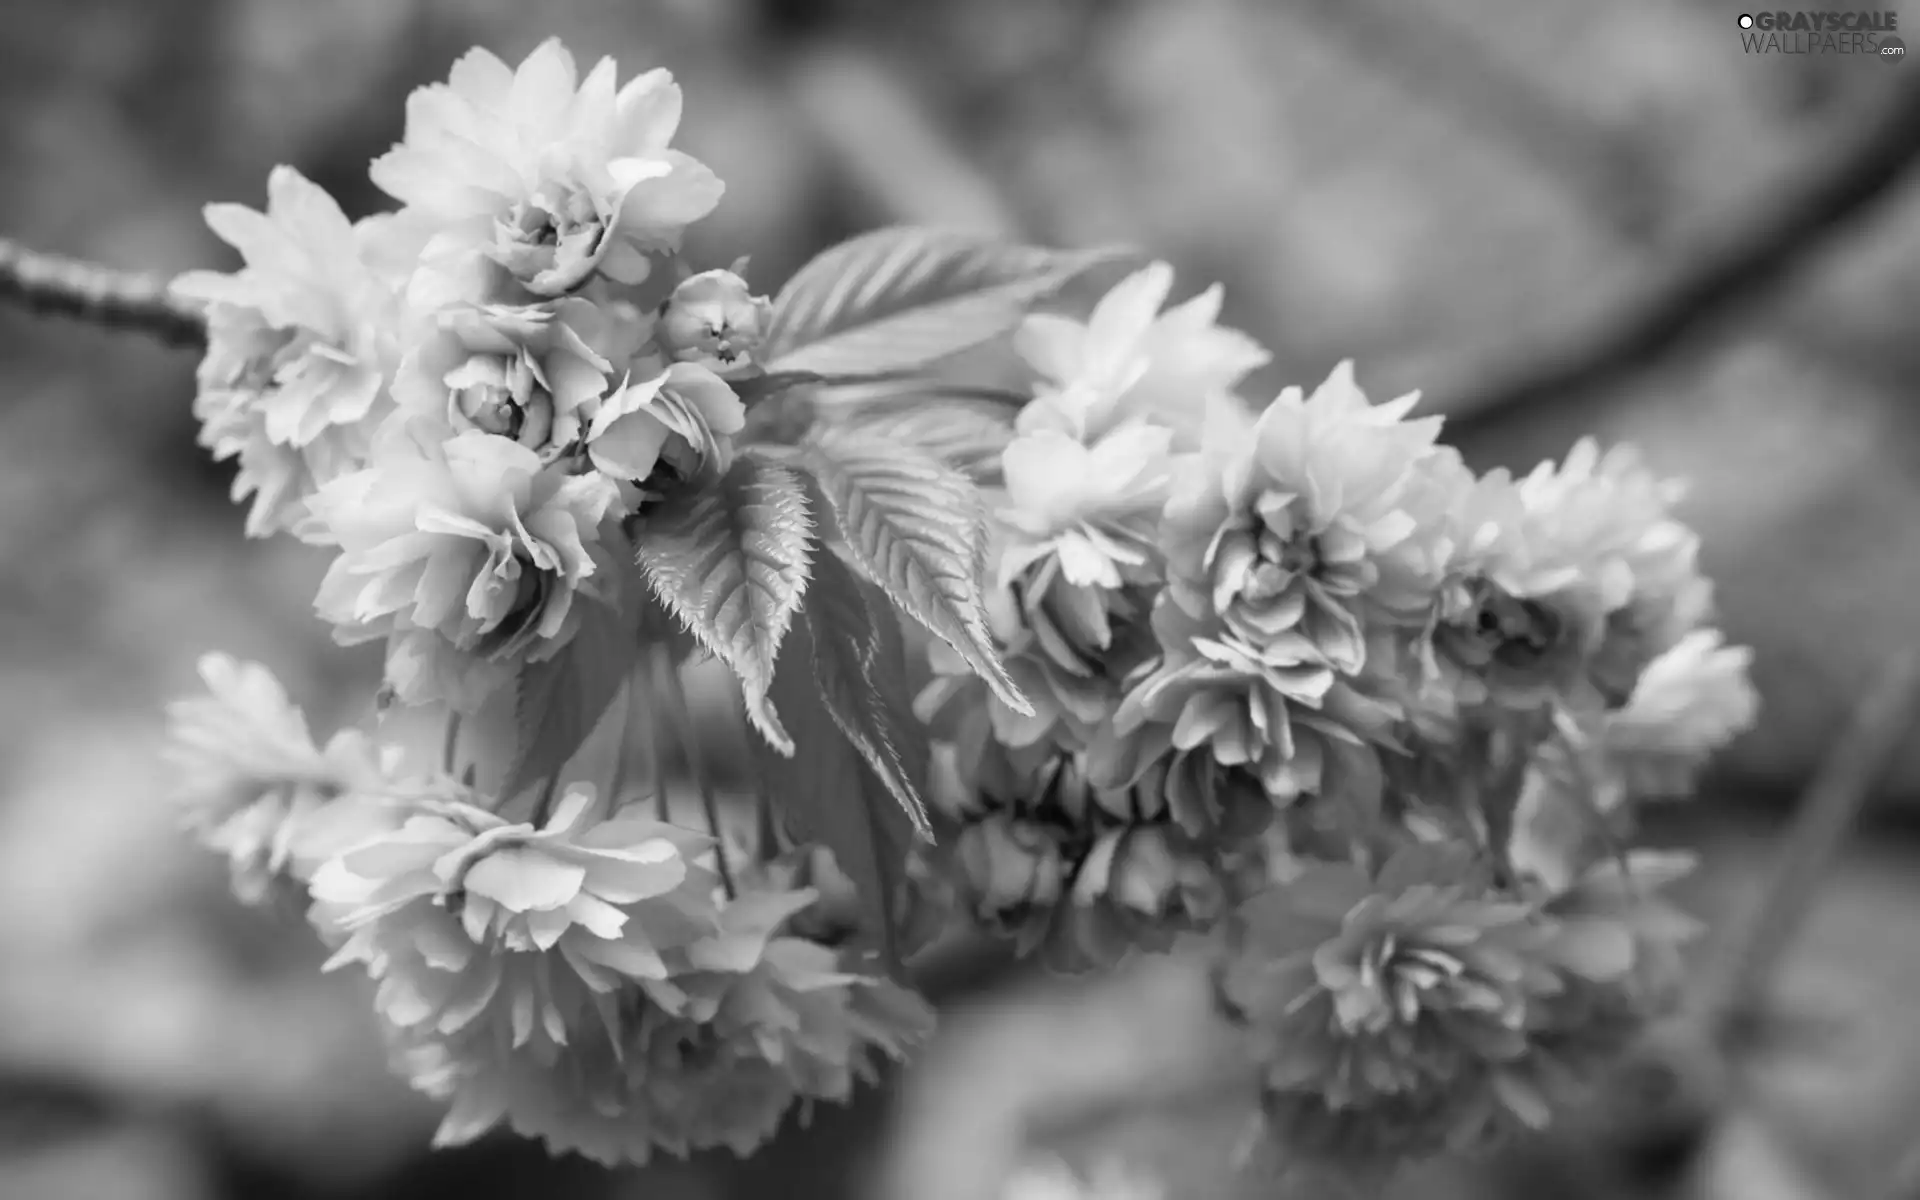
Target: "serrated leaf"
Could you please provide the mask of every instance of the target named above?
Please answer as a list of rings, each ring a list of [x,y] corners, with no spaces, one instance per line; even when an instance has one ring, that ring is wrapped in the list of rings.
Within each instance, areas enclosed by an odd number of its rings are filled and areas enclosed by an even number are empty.
[[[809,446],[805,462],[834,512],[850,556],[900,609],[952,646],[1010,708],[1028,716],[1033,710],[1001,664],[986,622],[982,583],[987,533],[979,493],[969,479],[951,467],[913,449],[850,431],[829,430],[820,432]]]
[[[915,836],[914,823],[858,748],[849,740],[824,700],[819,680],[822,651],[816,648],[811,618],[800,619],[782,647],[772,691],[774,703],[790,714],[795,740],[795,755],[786,760],[758,742],[753,746],[762,783],[791,833],[798,839],[823,845],[832,850],[837,865],[854,883],[863,909],[865,934],[893,965],[899,960],[896,905],[902,894],[905,861]]]
[[[1066,252],[1006,243],[989,237],[935,229],[893,227],[862,235],[824,251],[799,270],[777,294],[763,358],[770,372],[873,373],[914,368],[976,346],[1015,328],[1030,306],[1087,269],[1117,256],[1110,250]]]
[[[769,695],[777,656],[806,590],[814,531],[801,483],[793,470],[744,454],[712,485],[682,494],[648,514],[638,529],[636,558],[655,594],[700,643],[740,678],[750,720],[772,747],[790,757],[794,746]]]
[[[977,483],[996,482],[1001,476],[1000,456],[1013,437],[1018,406],[1001,400],[964,393],[933,390],[860,403],[836,415],[848,429],[869,437],[911,445],[959,471]]]
[[[636,639],[642,655],[650,653],[663,655],[670,665],[680,666],[702,647],[683,622],[670,612],[646,580],[645,571],[634,559],[638,556],[630,550],[625,568],[635,576],[627,602],[635,613]]]
[[[615,605],[582,598],[579,602],[580,624],[574,637],[553,658],[525,665],[516,684],[515,712],[522,738],[500,793],[503,800],[510,799],[531,785],[555,777],[580,748],[627,681],[639,648],[627,619]]]
[[[922,795],[928,754],[922,729],[912,715],[903,677],[904,663],[887,654],[882,631],[890,627],[897,637],[897,619],[883,595],[878,610],[869,601],[864,583],[833,555],[822,555],[803,611],[811,642],[815,680],[829,715],[908,817],[919,837],[933,841],[933,832]]]

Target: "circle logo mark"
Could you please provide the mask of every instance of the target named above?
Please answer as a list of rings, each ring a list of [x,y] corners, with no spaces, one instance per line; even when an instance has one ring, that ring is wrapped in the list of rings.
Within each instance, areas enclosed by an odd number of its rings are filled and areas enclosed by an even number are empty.
[[[1756,19],[1750,14],[1743,14],[1738,17],[1737,23],[1739,27],[1744,30],[1753,28]]]
[[[1903,42],[1899,37],[1890,36],[1879,42],[1879,53],[1883,60],[1892,61],[1899,61],[1903,59],[1907,50]]]

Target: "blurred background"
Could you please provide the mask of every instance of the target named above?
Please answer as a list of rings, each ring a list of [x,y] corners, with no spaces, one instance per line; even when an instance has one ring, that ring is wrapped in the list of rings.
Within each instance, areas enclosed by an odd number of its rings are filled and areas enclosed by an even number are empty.
[[[1732,638],[1754,645],[1764,723],[1720,761],[1701,799],[1659,831],[1706,853],[1693,907],[1730,929],[1769,882],[1777,830],[1885,663],[1920,639],[1920,196],[1907,169],[1920,150],[1920,66],[1853,55],[1746,56],[1732,0],[248,0],[7,0],[0,28],[0,231],[36,247],[161,272],[232,263],[198,217],[211,199],[261,204],[268,168],[291,162],[360,215],[381,206],[364,166],[400,135],[403,97],[476,43],[514,61],[547,35],[633,71],[667,64],[687,90],[682,144],[728,181],[727,199],[688,247],[704,265],[752,254],[756,281],[775,282],[832,240],[892,220],[964,225],[1067,246],[1126,240],[1176,264],[1182,296],[1223,281],[1227,320],[1274,349],[1255,391],[1315,380],[1348,356],[1374,396],[1424,387],[1475,464],[1527,466],[1587,433],[1639,442],[1658,467],[1694,481],[1684,512],[1700,530]],[[220,469],[194,446],[191,354],[0,310],[0,1024],[0,1200],[354,1200],[847,1197],[886,1160],[961,1171],[970,1143],[1148,1069],[1125,1060],[1161,1019],[1148,982],[1048,982],[966,950],[937,965],[926,985],[952,1017],[901,1106],[873,1096],[745,1164],[717,1158],[616,1177],[509,1142],[427,1156],[432,1114],[386,1075],[354,980],[318,977],[309,940],[229,902],[222,870],[173,833],[155,757],[164,699],[191,687],[196,656],[214,647],[270,664],[324,732],[361,712],[378,660],[334,648],[308,608],[322,563],[296,545],[245,543]],[[1920,1130],[1920,862],[1913,837],[1920,737],[1907,737],[1773,986],[1787,1027],[1726,1087],[1677,1044],[1605,1107],[1495,1165],[1423,1176],[1408,1196],[1887,1197]],[[1174,1181],[1169,1197],[1233,1196],[1223,1171],[1233,1122],[1205,1113],[1108,1138]]]

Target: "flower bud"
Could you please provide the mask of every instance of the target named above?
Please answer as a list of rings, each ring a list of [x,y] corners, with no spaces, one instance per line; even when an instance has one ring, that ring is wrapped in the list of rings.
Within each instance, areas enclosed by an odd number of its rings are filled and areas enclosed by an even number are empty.
[[[475,356],[448,377],[450,403],[456,423],[462,418],[473,427],[492,434],[511,436],[518,419],[517,409],[505,379],[505,373],[499,360],[488,356]]]
[[[1056,836],[1044,826],[1018,820],[1007,814],[997,814],[967,828],[961,835],[957,848],[958,862],[974,897],[976,911],[985,918],[1016,918],[1029,911],[1050,909],[1060,901],[1065,881],[1065,863]]]
[[[1169,896],[1180,879],[1181,872],[1162,829],[1148,826],[1132,830],[1117,853],[1108,882],[1108,896],[1114,904],[1148,915],[1159,915],[1168,907]]]
[[[682,282],[663,305],[655,333],[660,346],[676,361],[698,363],[724,376],[754,367],[754,353],[759,349],[771,320],[771,302],[766,296],[754,296],[743,278],[729,270],[714,270],[695,275]]]

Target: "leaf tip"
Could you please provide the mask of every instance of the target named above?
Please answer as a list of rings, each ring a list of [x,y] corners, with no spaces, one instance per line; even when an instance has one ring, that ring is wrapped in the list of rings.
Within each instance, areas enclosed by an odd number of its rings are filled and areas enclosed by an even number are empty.
[[[757,696],[750,693],[746,698],[746,711],[750,723],[771,748],[783,758],[794,758],[796,751],[795,744],[781,722],[771,701],[764,695]]]
[[[976,670],[999,700],[1020,716],[1031,717],[1036,714],[1035,708],[1015,683],[995,654],[989,649],[991,642],[983,641],[981,653],[974,657]]]

